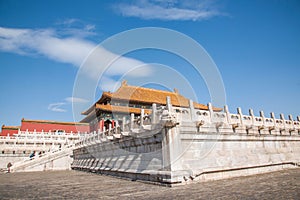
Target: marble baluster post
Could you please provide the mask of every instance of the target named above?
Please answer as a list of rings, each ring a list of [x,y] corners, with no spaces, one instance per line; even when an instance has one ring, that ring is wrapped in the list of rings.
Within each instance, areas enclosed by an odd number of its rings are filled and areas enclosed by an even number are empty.
[[[239,116],[240,120],[240,124],[243,125],[243,116],[242,111],[240,107],[237,108],[237,113]]]
[[[144,109],[141,109],[140,118],[140,128],[142,129],[143,128],[144,120]]]
[[[227,105],[224,106],[224,110],[226,117],[227,123],[230,124],[231,124],[231,122],[230,113]]]
[[[125,131],[126,117],[124,115],[122,118],[122,131]]]
[[[214,114],[212,104],[209,102],[207,105],[210,116],[210,123],[213,123],[214,121]]]
[[[288,116],[288,117],[291,122],[290,134],[292,134],[292,133],[295,129],[295,127],[293,117],[290,113]]]
[[[254,116],[254,114],[253,109],[250,108],[249,110],[249,114],[252,120],[252,127],[254,124],[254,119],[255,121]]]
[[[285,118],[283,113],[280,113],[280,119],[282,120],[284,128],[282,129],[280,130],[281,135],[282,134],[282,130],[284,131],[285,132],[286,131],[286,127]]]
[[[172,108],[171,99],[168,95],[166,98],[166,107],[169,113],[171,113],[172,112]]]
[[[191,121],[194,121],[192,122],[196,121],[196,115],[193,101],[190,99],[189,101],[189,105],[190,111]]]
[[[130,124],[130,129],[131,131],[134,127],[134,113],[131,113]]]
[[[152,124],[156,124],[157,122],[156,116],[157,112],[156,114],[157,110],[157,107],[155,103],[153,103],[152,106],[151,120]]]

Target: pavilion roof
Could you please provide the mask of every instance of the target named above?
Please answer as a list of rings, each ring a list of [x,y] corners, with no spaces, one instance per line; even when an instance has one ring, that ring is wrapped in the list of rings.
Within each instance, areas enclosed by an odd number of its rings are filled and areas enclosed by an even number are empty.
[[[84,126],[90,125],[88,123],[76,122],[63,122],[59,121],[45,120],[38,120],[24,119],[23,117],[22,122],[36,123],[49,124],[53,124],[68,125]]]
[[[92,106],[86,111],[82,112],[82,114],[87,115],[94,110],[97,109],[97,104],[101,104],[105,102],[108,98],[111,102],[116,101],[123,101],[133,103],[147,104],[152,105],[150,104],[154,103],[162,105],[166,105],[166,98],[169,96],[171,100],[171,105],[179,107],[189,107],[189,99],[183,96],[176,90],[173,92],[161,90],[147,88],[127,85],[126,81],[123,81],[119,89],[115,92],[104,92],[99,100]],[[197,109],[208,110],[208,107],[206,105],[194,102],[194,107]],[[220,111],[223,109],[218,108],[214,108],[215,111]]]
[[[16,130],[20,129],[20,126],[8,126],[2,125],[2,129]]]

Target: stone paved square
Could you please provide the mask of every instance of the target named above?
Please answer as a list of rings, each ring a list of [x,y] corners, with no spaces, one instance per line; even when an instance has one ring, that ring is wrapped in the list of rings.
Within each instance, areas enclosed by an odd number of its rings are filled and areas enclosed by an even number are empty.
[[[155,185],[133,181],[125,180],[113,177],[102,175],[77,171],[36,172],[5,174],[0,174],[0,199],[94,199],[232,199],[299,199],[300,195],[300,169],[290,169],[270,173],[213,181],[194,183],[188,185],[178,186],[172,188]]]

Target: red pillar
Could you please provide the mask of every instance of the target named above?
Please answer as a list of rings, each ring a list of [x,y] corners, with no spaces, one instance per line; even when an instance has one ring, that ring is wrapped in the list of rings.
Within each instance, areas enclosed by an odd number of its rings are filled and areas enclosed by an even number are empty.
[[[115,121],[113,120],[112,120],[112,128],[114,128],[114,127],[115,123],[114,125]]]
[[[100,125],[100,130],[103,131],[104,124],[104,120],[102,118],[99,123]]]

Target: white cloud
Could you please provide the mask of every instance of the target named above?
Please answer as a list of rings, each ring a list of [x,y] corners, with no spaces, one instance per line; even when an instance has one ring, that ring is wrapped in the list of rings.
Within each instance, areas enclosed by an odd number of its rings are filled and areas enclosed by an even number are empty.
[[[58,30],[57,31],[62,35],[73,35],[77,37],[78,38],[86,38],[84,37],[96,35],[95,31],[96,27],[94,24],[87,24],[83,21],[79,19],[73,18],[70,18],[66,19],[57,21],[56,24],[57,25],[62,27]]]
[[[88,31],[96,30],[94,29],[96,28],[95,25],[87,24],[89,25],[85,25],[84,29]]]
[[[73,103],[85,103],[90,102],[86,99],[75,97],[66,97],[63,102],[52,103],[48,105],[48,110],[55,112],[67,112],[67,110],[63,108],[62,107],[62,106],[67,105]]]
[[[210,1],[204,0],[205,1],[189,0],[178,1],[174,0],[165,1],[157,0],[144,0],[142,1],[135,1],[132,3],[121,3],[116,5],[115,8],[118,12],[124,16],[133,17],[138,17],[144,19],[148,19],[171,20],[192,20],[194,21],[205,20],[215,16],[224,15],[218,11],[217,6],[215,6],[213,0]]]
[[[93,52],[85,62],[84,67],[84,73],[87,74],[94,79],[98,80],[99,76],[98,72],[101,71],[97,68],[102,67],[101,69],[104,69],[104,76],[108,77],[108,78],[117,76],[121,76],[125,74],[130,72],[130,77],[141,77],[151,75],[152,73],[151,65],[147,65],[147,64],[135,59],[118,55],[100,47],[99,47],[95,49],[94,48]],[[141,70],[134,70],[139,66],[146,66]]]
[[[68,19],[61,20],[58,22],[56,24],[69,26],[74,24],[75,23],[81,21],[79,19],[73,18],[66,18]]]
[[[68,111],[60,107],[62,106],[66,104],[67,103],[61,102],[57,103],[52,103],[48,105],[48,110],[55,112],[65,112]]]
[[[0,27],[0,50],[14,53],[25,54],[39,54],[47,57],[50,59],[55,60],[59,62],[70,63],[76,66],[80,66],[81,63],[84,59],[94,47],[94,44],[88,41],[75,37],[61,38],[57,36],[55,31],[51,29],[41,29],[37,30],[29,29],[20,29],[6,28]]]
[[[106,72],[105,76],[109,78],[115,76],[120,76],[139,65],[143,65],[144,63],[135,59],[129,58],[115,54],[101,47],[100,47],[95,50],[96,44],[82,37],[82,35],[78,36],[77,32],[81,33],[83,31],[75,28],[71,32],[52,29],[21,29],[0,27],[0,51],[15,53],[25,55],[42,55],[52,60],[64,63],[69,63],[77,67],[80,67],[82,63],[92,50],[96,51],[96,56],[87,60],[85,66],[86,68],[85,73],[91,78],[98,80],[100,77],[95,76],[97,69],[105,67],[109,58],[115,60]],[[144,73],[132,73],[132,76],[150,75],[151,71],[150,66],[147,70],[145,67]],[[88,25],[85,28],[87,33],[94,29],[94,25]],[[74,23],[76,19],[72,19],[68,22],[64,22],[69,24]]]
[[[90,102],[86,99],[75,97],[68,97],[64,99],[66,100],[65,101],[69,103],[85,103]]]

